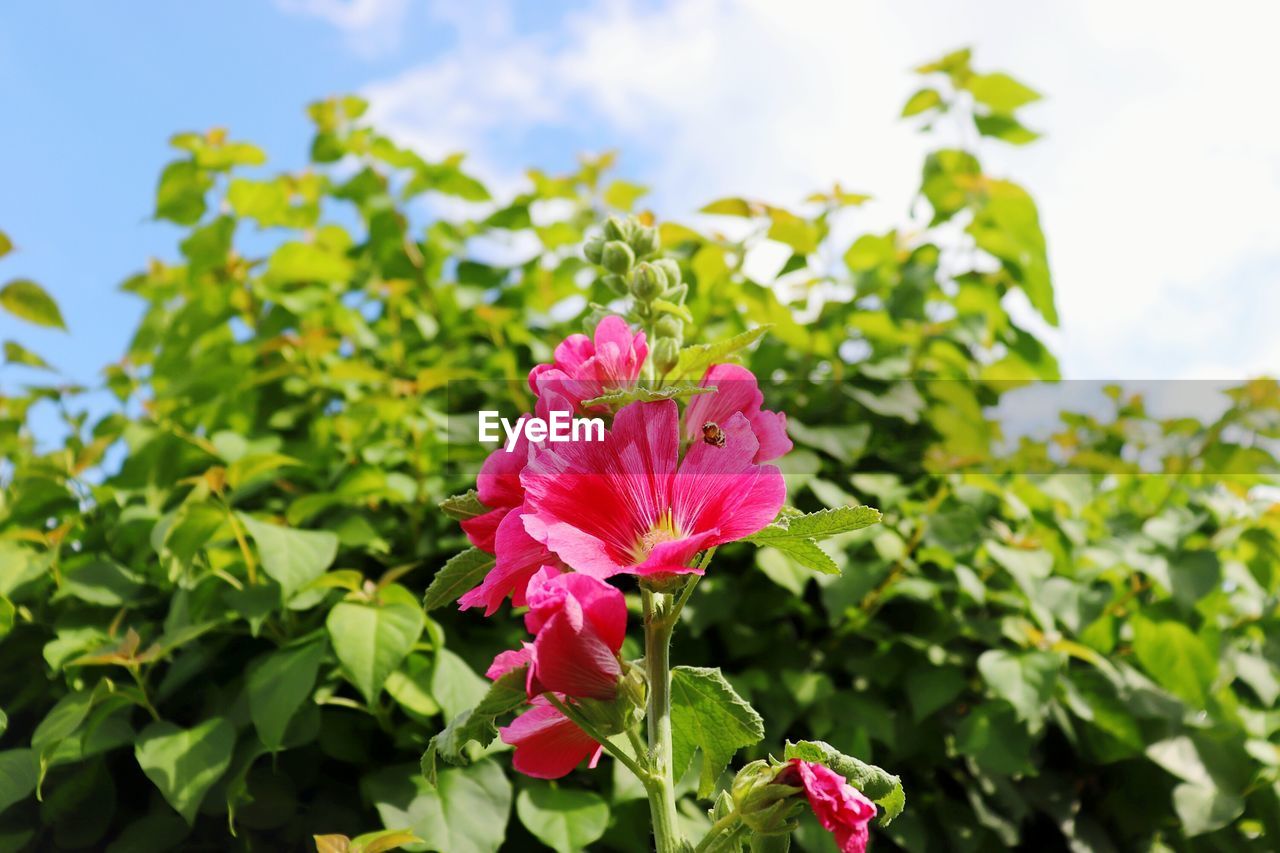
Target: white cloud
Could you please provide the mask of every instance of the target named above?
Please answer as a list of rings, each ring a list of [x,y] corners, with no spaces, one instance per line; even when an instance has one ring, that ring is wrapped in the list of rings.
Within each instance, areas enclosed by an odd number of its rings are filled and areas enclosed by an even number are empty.
[[[407,13],[410,0],[276,0],[277,6],[287,12],[312,16],[324,20],[347,34],[353,47],[362,53],[369,54],[395,46],[399,41],[399,28]]]
[[[1280,369],[1280,348],[1271,318],[1280,316],[1280,232],[1273,224],[1280,205],[1280,122],[1272,103],[1271,36],[1280,29],[1280,7],[1265,3],[1221,2],[1210,17],[1203,7],[1107,2],[1030,4],[1008,0],[980,4],[739,0],[685,0],[658,5],[632,0],[613,0],[567,15],[550,34],[518,33],[499,3],[479,18],[465,5],[436,6],[435,13],[458,27],[457,46],[424,65],[368,87],[377,120],[431,154],[464,148],[477,153],[479,167],[506,182],[517,180],[524,140],[534,133],[561,132],[566,146],[583,139],[616,146],[643,167],[658,209],[677,216],[716,196],[735,192],[787,203],[833,181],[877,195],[879,202],[856,214],[860,227],[883,227],[903,219],[917,180],[923,143],[895,115],[915,83],[908,66],[962,44],[974,44],[979,66],[1008,69],[1049,94],[1027,117],[1048,139],[1024,150],[995,147],[984,155],[990,168],[1025,182],[1043,206],[1064,329],[1052,337],[1068,376],[1085,377],[1233,376]],[[353,0],[348,6],[395,6],[397,0]]]

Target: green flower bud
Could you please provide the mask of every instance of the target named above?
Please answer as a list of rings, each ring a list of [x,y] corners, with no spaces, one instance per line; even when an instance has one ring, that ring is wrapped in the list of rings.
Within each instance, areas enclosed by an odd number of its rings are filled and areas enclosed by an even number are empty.
[[[679,264],[675,260],[668,258],[663,258],[652,261],[654,265],[663,271],[667,279],[668,287],[674,287],[680,284],[682,280],[682,274]]]
[[[663,294],[664,298],[677,304],[684,304],[688,294],[688,285],[683,283],[675,287],[671,287]]]
[[[631,292],[639,300],[643,302],[649,302],[661,295],[667,288],[664,272],[647,262],[636,266],[632,275],[631,284]]]
[[[788,853],[790,846],[791,835],[789,830],[784,833],[764,835],[756,834],[751,837],[749,847],[750,853]]]
[[[788,819],[788,815],[799,802],[796,796],[803,789],[774,782],[780,769],[764,760],[757,760],[743,767],[736,776],[730,788],[736,810],[745,825],[758,834],[771,835],[789,831],[794,826]]]
[[[610,216],[606,221],[603,230],[605,240],[610,241],[627,241],[632,231],[633,227],[628,221],[616,216]]]
[[[584,717],[605,735],[610,735],[622,733],[642,719],[647,698],[647,684],[642,668],[624,664],[625,670],[619,682],[616,698],[609,700],[577,699],[575,704]]]
[[[588,261],[594,264],[600,264],[602,259],[602,250],[605,242],[602,236],[598,235],[590,238],[585,242],[583,249],[584,255]]]
[[[601,256],[601,262],[605,269],[612,273],[624,275],[630,271],[635,261],[635,255],[631,247],[625,242],[614,240],[604,243]]]
[[[657,227],[641,226],[636,228],[630,242],[638,256],[644,256],[657,251],[660,244],[659,233]]]
[[[657,322],[655,328],[656,333],[659,338],[670,338],[680,340],[683,334],[683,320],[676,316],[669,314],[664,314]]]
[[[628,295],[628,289],[627,280],[624,276],[616,274],[606,274],[602,279],[603,283],[612,291],[619,296],[624,296]]]
[[[680,345],[676,340],[667,337],[657,339],[654,349],[654,364],[660,375],[664,375],[674,368],[678,362]]]

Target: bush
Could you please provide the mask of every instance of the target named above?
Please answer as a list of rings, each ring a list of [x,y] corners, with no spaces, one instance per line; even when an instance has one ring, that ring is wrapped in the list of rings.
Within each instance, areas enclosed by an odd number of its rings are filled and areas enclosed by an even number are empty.
[[[496,202],[457,158],[430,163],[362,124],[363,102],[349,97],[314,103],[310,168],[266,176],[263,152],[220,131],[179,134],[157,189],[156,216],[186,228],[177,262],[155,261],[123,285],[147,306],[125,356],[102,372],[111,403],[73,386],[35,384],[0,398],[0,848],[117,849],[299,848],[313,836],[411,828],[432,850],[476,851],[554,846],[645,850],[649,813],[621,774],[581,772],[573,790],[510,778],[499,744],[428,785],[417,764],[431,737],[483,695],[487,661],[522,638],[517,621],[420,608],[432,575],[467,542],[437,503],[471,485],[475,473],[451,416],[480,407],[527,411],[526,373],[582,315],[618,296],[580,247],[606,211],[629,212],[644,188],[608,177],[612,157],[586,158],[572,175],[530,174],[527,192]],[[718,667],[764,717],[769,738],[738,753],[740,763],[781,752],[784,738],[820,738],[902,775],[908,810],[873,838],[874,849],[1275,849],[1280,832],[1279,514],[1258,487],[1277,482],[1266,440],[1280,437],[1280,386],[1261,379],[1236,388],[1216,421],[1159,420],[1118,389],[1110,416],[1066,415],[1051,443],[1029,441],[1002,458],[990,409],[1016,383],[1058,378],[1052,353],[1006,308],[1015,290],[1047,324],[1058,322],[1036,204],[1018,184],[983,173],[975,141],[928,154],[914,216],[900,230],[841,238],[861,197],[835,186],[795,211],[736,197],[710,203],[726,234],[662,221],[656,235],[687,283],[693,346],[768,327],[747,359],[773,408],[787,413],[796,449],[784,459],[790,501],[805,511],[864,502],[884,510],[883,524],[833,538],[824,551],[727,546],[685,611],[680,661]],[[921,68],[929,80],[904,111],[938,138],[1034,140],[1015,112],[1038,95],[1004,74],[976,74],[963,51]],[[33,282],[6,285],[0,304],[30,321],[59,326],[58,310]],[[777,288],[749,279],[743,258],[766,238],[791,249]],[[37,443],[29,419],[41,406],[59,413],[66,435]],[[682,790],[684,820],[707,823],[695,772]],[[41,357],[10,341],[5,360],[37,370]],[[827,850],[828,836],[805,823],[796,844]]]

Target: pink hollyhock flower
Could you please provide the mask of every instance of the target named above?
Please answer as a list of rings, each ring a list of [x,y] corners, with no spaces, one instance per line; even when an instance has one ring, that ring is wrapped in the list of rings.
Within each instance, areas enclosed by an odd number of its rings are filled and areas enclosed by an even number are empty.
[[[528,379],[531,389],[540,396],[548,388],[558,389],[580,409],[583,401],[599,396],[607,391],[631,386],[638,378],[648,353],[644,332],[633,333],[625,320],[617,316],[606,316],[596,327],[593,340],[581,334],[570,335],[556,348],[553,364],[539,364],[530,373]]]
[[[811,808],[821,825],[833,834],[842,853],[864,853],[868,842],[868,823],[876,816],[876,806],[842,776],[821,764],[792,758],[789,766],[776,778],[779,783],[803,787]]]
[[[527,627],[534,635],[530,685],[539,692],[548,690],[576,698],[587,698],[607,701],[615,698],[622,673],[618,657],[625,635],[627,613],[624,597],[618,589],[594,577],[578,573],[556,574],[544,568],[537,573],[529,584],[526,597],[530,608],[524,619]]]
[[[694,441],[703,437],[703,426],[709,422],[722,426],[737,412],[746,417],[759,444],[754,462],[764,462],[778,458],[791,450],[793,445],[786,432],[786,414],[761,409],[764,398],[754,374],[743,366],[732,364],[717,364],[707,369],[700,383],[702,387],[715,386],[716,391],[694,395],[690,400],[685,413],[684,437],[686,441]]]
[[[527,498],[521,517],[529,535],[576,570],[602,579],[620,573],[648,574],[695,571],[688,564],[699,550],[753,534],[774,520],[785,498],[785,484],[777,467],[754,463],[760,445],[746,416],[737,411],[721,425],[723,447],[697,440],[680,461],[679,411],[674,401],[629,404],[619,411],[603,441],[549,445],[536,453],[520,474]]]
[[[531,707],[508,725],[498,730],[502,741],[514,747],[513,766],[517,771],[532,777],[544,779],[556,779],[567,775],[587,758],[589,767],[595,768],[604,748],[541,696],[531,701]]]
[[[519,477],[535,449],[521,430],[511,452],[500,446],[486,458],[477,477],[477,491],[480,502],[490,508],[487,513],[461,521],[461,526],[474,546],[496,556],[495,565],[479,586],[459,598],[459,609],[484,606],[486,616],[492,615],[509,595],[515,606],[525,606],[525,589],[530,578],[544,565],[559,569],[561,562],[541,544],[530,538],[525,530],[519,511],[526,497]],[[572,411],[572,404],[556,391],[551,390],[539,398],[536,411],[539,418],[548,419],[552,411]]]

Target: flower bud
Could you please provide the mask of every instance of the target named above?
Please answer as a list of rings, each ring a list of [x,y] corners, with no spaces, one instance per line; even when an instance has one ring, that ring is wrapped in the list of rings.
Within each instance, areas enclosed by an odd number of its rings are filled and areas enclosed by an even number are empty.
[[[688,294],[688,284],[682,283],[675,287],[671,287],[663,294],[664,298],[677,304],[684,304]]]
[[[662,270],[666,277],[669,287],[673,287],[679,285],[682,280],[682,274],[679,264],[675,260],[668,258],[661,258],[652,262],[655,266]]]
[[[624,275],[630,271],[635,261],[635,255],[631,247],[623,241],[613,240],[604,244],[602,249],[601,262],[605,269],[612,273]]]
[[[664,314],[657,322],[655,326],[656,335],[660,338],[672,338],[678,341],[682,339],[683,331],[683,321],[679,317],[669,314]]]
[[[631,244],[635,250],[638,256],[644,256],[657,251],[660,243],[659,234],[657,228],[649,226],[641,226],[635,230],[631,240]]]
[[[643,302],[649,302],[658,297],[666,290],[666,279],[661,270],[646,262],[638,264],[633,273],[631,283],[631,292],[639,300]]]
[[[624,296],[628,295],[628,287],[627,280],[624,276],[615,274],[607,274],[602,277],[602,282],[613,292],[619,296]]]
[[[674,338],[664,337],[657,340],[654,347],[654,364],[660,375],[664,375],[674,368],[678,362],[680,345]]]
[[[795,796],[803,790],[797,787],[775,783],[779,768],[764,760],[758,760],[745,765],[735,777],[730,789],[736,811],[744,822],[753,832],[769,835],[788,831],[792,826],[787,814],[800,802]]]
[[[603,236],[597,235],[588,239],[585,243],[583,249],[584,255],[588,261],[594,264],[600,264],[602,259],[602,250],[605,242]]]
[[[610,216],[606,221],[603,230],[605,240],[610,241],[626,241],[632,230],[632,227],[629,222],[617,216]]]

